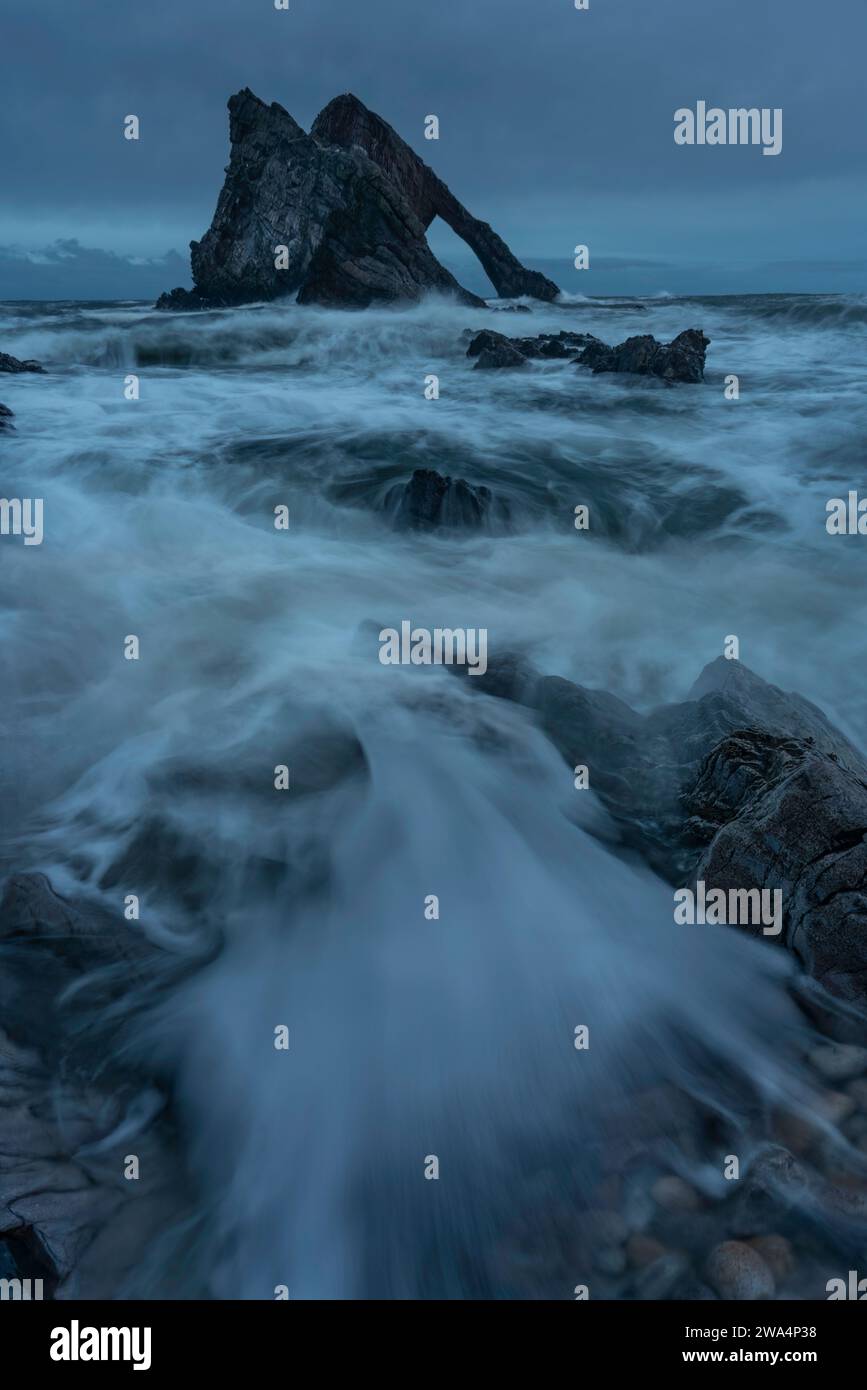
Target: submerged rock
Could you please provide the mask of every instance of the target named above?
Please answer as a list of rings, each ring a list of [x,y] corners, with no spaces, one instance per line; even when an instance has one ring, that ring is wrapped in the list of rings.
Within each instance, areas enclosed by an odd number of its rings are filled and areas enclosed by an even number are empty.
[[[588,345],[578,360],[580,365],[590,366],[595,373],[630,373],[655,376],[665,380],[692,383],[703,381],[706,351],[710,341],[700,329],[687,329],[668,344],[661,344],[651,335],[634,336],[613,347],[597,342]]]
[[[20,360],[11,355],[0,352],[0,372],[11,373],[45,373],[45,368],[35,360]]]
[[[0,403],[0,430],[8,429],[9,430],[14,430],[15,426],[10,423],[14,417],[14,412],[9,408]]]
[[[377,302],[415,301],[431,290],[452,295],[464,303],[484,307],[484,301],[462,288],[431,252],[424,235],[434,216],[441,215],[476,252],[502,296],[530,294],[551,299],[560,292],[552,282],[522,266],[491,228],[473,218],[434,174],[382,119],[347,94],[324,109],[308,135],[281,105],[264,103],[246,88],[229,99],[231,155],[212,225],[200,242],[190,243],[194,290],[176,289],[158,299],[158,309],[221,307],[296,294],[298,302],[361,308]]]
[[[417,469],[407,483],[391,489],[386,498],[386,506],[394,509],[394,522],[396,529],[406,530],[445,529],[482,529],[494,524],[505,525],[508,519],[508,508],[492,494],[486,486],[474,486],[461,479],[453,479],[430,469]]]

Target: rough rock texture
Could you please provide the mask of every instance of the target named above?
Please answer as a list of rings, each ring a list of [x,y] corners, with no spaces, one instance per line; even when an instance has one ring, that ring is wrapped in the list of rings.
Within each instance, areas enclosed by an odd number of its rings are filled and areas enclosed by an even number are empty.
[[[9,430],[15,430],[11,422],[14,417],[14,412],[9,408],[0,403],[0,430],[8,429]]]
[[[702,878],[708,888],[781,888],[783,893],[782,941],[831,994],[848,1001],[867,1003],[867,763],[813,703],[768,684],[739,662],[719,658],[704,669],[683,703],[663,706],[644,716],[609,692],[584,688],[563,678],[542,676],[526,661],[515,655],[490,662],[486,675],[473,681],[474,690],[517,701],[532,711],[570,766],[587,765],[591,785],[617,824],[625,845],[641,853],[658,873],[679,888]]]
[[[633,337],[612,349],[593,335],[562,331],[558,334],[544,334],[533,337],[510,337],[493,330],[482,330],[474,334],[468,333],[467,356],[477,358],[476,368],[518,368],[531,359],[563,359],[592,367],[595,373],[622,372],[656,376],[667,381],[700,382],[703,378],[706,348],[710,340],[698,330],[690,329],[681,334],[668,345],[661,344],[650,335]]]
[[[151,950],[139,935],[97,915],[85,916],[55,894],[42,874],[25,874],[9,879],[0,907],[0,1229],[0,1265],[12,1268],[9,1277],[43,1277],[48,1297],[116,1298],[128,1275],[133,1274],[153,1231],[182,1214],[177,1162],[161,1096],[152,1085],[138,1082],[128,1068],[120,1075],[110,1065],[107,1038],[94,1033],[94,1023],[111,1000],[122,995],[146,965]],[[124,1157],[132,1151],[140,1158],[140,1180],[123,1179]],[[71,1000],[66,992],[89,981]]]
[[[722,1299],[745,1301],[771,1298],[775,1290],[774,1278],[770,1267],[754,1247],[738,1241],[727,1241],[716,1247],[710,1254],[705,1269],[706,1280]]]
[[[0,353],[0,372],[11,373],[44,373],[45,369],[42,365],[34,360],[20,360],[8,354]]]
[[[438,177],[382,118],[370,111],[352,94],[343,94],[328,104],[316,119],[310,133],[323,143],[348,149],[360,148],[383,169],[391,181],[401,190],[426,231],[436,216],[440,216],[475,253],[500,297],[513,298],[524,295],[547,301],[555,300],[560,292],[559,287],[540,273],[526,269],[489,225],[473,217]]]
[[[505,294],[537,294],[550,299],[560,291],[543,277],[525,270],[491,229],[473,219],[394,131],[353,97],[342,97],[325,109],[308,135],[278,103],[267,105],[246,88],[229,100],[231,155],[212,225],[200,242],[190,243],[194,290],[176,289],[160,297],[158,309],[221,307],[297,294],[298,302],[361,308],[376,302],[414,301],[430,290],[455,295],[464,303],[483,306],[484,301],[464,290],[434,256],[425,239],[425,230],[437,212],[448,217],[496,274]],[[285,268],[276,267],[279,246],[286,247]]]
[[[796,694],[785,693],[761,679],[740,662],[719,658],[704,669],[683,703],[660,707],[643,717],[606,692],[588,691],[551,677],[542,682],[537,695],[544,725],[566,756],[596,767],[595,783],[615,815],[624,819],[628,839],[637,834],[640,847],[656,869],[672,881],[684,886],[695,874],[696,864],[715,827],[701,823],[693,797],[705,761],[722,742],[741,729],[775,737],[811,740],[817,750],[832,756],[861,776],[867,773],[862,757],[816,707]]]
[[[709,826],[717,829],[695,873],[709,888],[765,886],[782,889],[783,941],[799,957],[809,974],[831,993],[847,1000],[867,1000],[867,778],[845,769],[834,754],[819,752],[812,741],[777,738],[752,729],[723,740],[706,759],[687,804]]]
[[[661,344],[651,335],[634,336],[611,348],[598,342],[588,345],[578,360],[581,365],[590,366],[595,373],[616,373],[621,372],[655,376],[670,381],[697,383],[703,381],[706,351],[710,341],[700,329],[687,329],[668,344]]]
[[[508,509],[502,501],[494,498],[489,488],[468,484],[464,479],[453,479],[430,469],[417,469],[408,483],[392,488],[386,498],[386,506],[394,509],[395,528],[403,530],[457,529],[487,529],[493,526],[503,528],[508,522]]]
[[[479,353],[474,370],[510,369],[526,367],[528,360],[517,348],[507,341],[502,341],[485,348]]]
[[[591,335],[562,331],[557,334],[548,333],[533,337],[513,338],[493,330],[482,330],[474,333],[468,329],[463,336],[468,339],[467,356],[478,359],[476,368],[521,367],[530,359],[552,360],[556,359],[577,360],[576,355],[589,345],[596,344],[600,341]]]

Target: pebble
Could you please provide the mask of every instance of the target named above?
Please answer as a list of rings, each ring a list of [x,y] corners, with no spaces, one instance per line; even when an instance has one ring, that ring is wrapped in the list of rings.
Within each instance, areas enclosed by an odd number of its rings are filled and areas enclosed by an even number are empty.
[[[635,1294],[640,1300],[657,1301],[666,1299],[689,1274],[690,1267],[688,1259],[680,1253],[667,1253],[640,1271],[635,1280]]]
[[[772,1298],[775,1291],[774,1277],[771,1268],[759,1252],[748,1244],[737,1241],[727,1241],[715,1247],[708,1258],[704,1273],[707,1281],[721,1298],[739,1301],[767,1299]]]
[[[775,1282],[778,1286],[786,1281],[794,1271],[796,1263],[794,1251],[791,1242],[784,1237],[777,1234],[770,1234],[756,1237],[749,1241],[750,1247],[760,1255],[770,1269]]]
[[[626,1245],[626,1253],[631,1265],[637,1268],[644,1268],[663,1256],[667,1253],[666,1248],[661,1242],[652,1237],[641,1234],[633,1234],[629,1239]]]
[[[851,1093],[839,1091],[825,1090],[817,1097],[813,1114],[800,1114],[784,1110],[774,1111],[773,1124],[774,1134],[792,1153],[803,1155],[822,1134],[822,1121],[837,1127],[856,1109],[856,1102]]]
[[[676,1175],[667,1175],[656,1180],[651,1189],[651,1194],[658,1205],[668,1211],[676,1212],[697,1211],[701,1205],[700,1196],[692,1186]]]
[[[833,1125],[840,1125],[855,1110],[855,1102],[851,1095],[838,1091],[824,1091],[817,1103],[817,1111],[822,1118]]]
[[[794,1154],[802,1155],[809,1149],[816,1137],[816,1126],[807,1116],[783,1109],[776,1109],[773,1115],[773,1131],[775,1138]]]
[[[809,1052],[809,1061],[818,1072],[827,1080],[836,1082],[848,1080],[861,1075],[867,1068],[867,1049],[851,1044],[822,1044]]]

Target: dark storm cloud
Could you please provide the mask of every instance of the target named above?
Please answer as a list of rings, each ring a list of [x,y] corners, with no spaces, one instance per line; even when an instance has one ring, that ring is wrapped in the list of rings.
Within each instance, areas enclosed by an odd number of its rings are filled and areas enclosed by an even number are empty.
[[[803,230],[809,239],[820,207],[826,222],[823,250],[842,259],[858,250],[849,238],[863,153],[862,74],[867,8],[863,0],[733,0],[721,5],[683,0],[595,0],[585,13],[566,0],[291,0],[287,13],[265,0],[5,0],[2,138],[5,195],[0,239],[37,245],[72,236],[112,248],[152,255],[201,235],[210,220],[227,155],[226,97],[246,84],[266,100],[280,100],[305,127],[331,96],[350,89],[397,127],[480,216],[488,217],[523,254],[554,254],[561,242],[595,238],[600,254],[670,253],[680,236],[691,253],[726,232],[719,219],[730,220],[736,234],[765,238],[757,256],[807,256],[810,248],[787,227],[784,246],[772,239],[777,205],[791,221],[799,187],[817,188]],[[785,144],[779,158],[763,158],[758,148],[677,148],[672,139],[674,109],[701,99],[724,106],[783,107]],[[132,112],[142,119],[139,143],[122,139],[122,118]],[[430,112],[441,117],[440,142],[422,140],[423,118]]]

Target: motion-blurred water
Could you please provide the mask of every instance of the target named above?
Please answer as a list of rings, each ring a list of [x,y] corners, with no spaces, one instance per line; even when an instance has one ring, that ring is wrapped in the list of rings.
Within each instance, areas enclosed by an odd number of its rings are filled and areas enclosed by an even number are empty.
[[[611,690],[642,708],[678,697],[734,633],[744,660],[766,678],[815,700],[855,741],[865,746],[863,540],[825,534],[825,503],[863,480],[865,302],[861,298],[774,296],[736,299],[576,302],[493,318],[443,302],[353,314],[282,305],[177,317],[132,304],[0,305],[2,349],[44,362],[48,376],[0,378],[18,432],[2,439],[2,495],[44,498],[44,545],[0,540],[3,870],[41,867],[61,893],[100,899],[120,917],[125,893],[141,895],[141,931],[168,951],[192,952],[221,933],[224,948],[138,1022],[134,1050],[170,1077],[202,1210],[190,1262],[217,1297],[267,1298],[283,1283],[294,1297],[465,1296],[515,1291],[495,1251],[518,1215],[533,1220],[539,1171],[569,1172],[577,1209],[603,1175],[608,1112],[638,1088],[674,1081],[714,1107],[716,1065],[793,1095],[803,1083],[787,1045],[798,1029],[781,954],[727,931],[673,927],[670,889],[604,847],[605,816],[519,708],[475,693],[444,670],[381,667],[377,631],[400,625],[488,628],[489,657],[519,646],[545,671]],[[666,339],[695,324],[713,339],[703,387],[591,374],[566,362],[537,363],[524,372],[475,372],[464,354],[463,329],[489,327],[517,335],[570,328],[615,342],[636,331]],[[418,466],[485,484],[512,505],[510,534],[396,534],[384,498]],[[590,505],[591,532],[574,531],[573,508]],[[276,765],[291,767],[292,791],[274,791]],[[140,637],[140,661],[123,660],[125,635]],[[141,400],[123,399],[127,374],[140,376]],[[592,1028],[588,1053],[571,1045],[579,1024]],[[440,1181],[424,1181],[425,1156],[439,1156]],[[274,1051],[274,1027],[289,1027],[289,1052]],[[740,401],[723,398],[727,374],[740,377]],[[276,505],[289,506],[289,531],[273,529]],[[440,400],[423,398],[428,374],[440,376]],[[425,920],[427,894],[440,896],[440,920]],[[566,1268],[563,1296],[589,1272]]]

